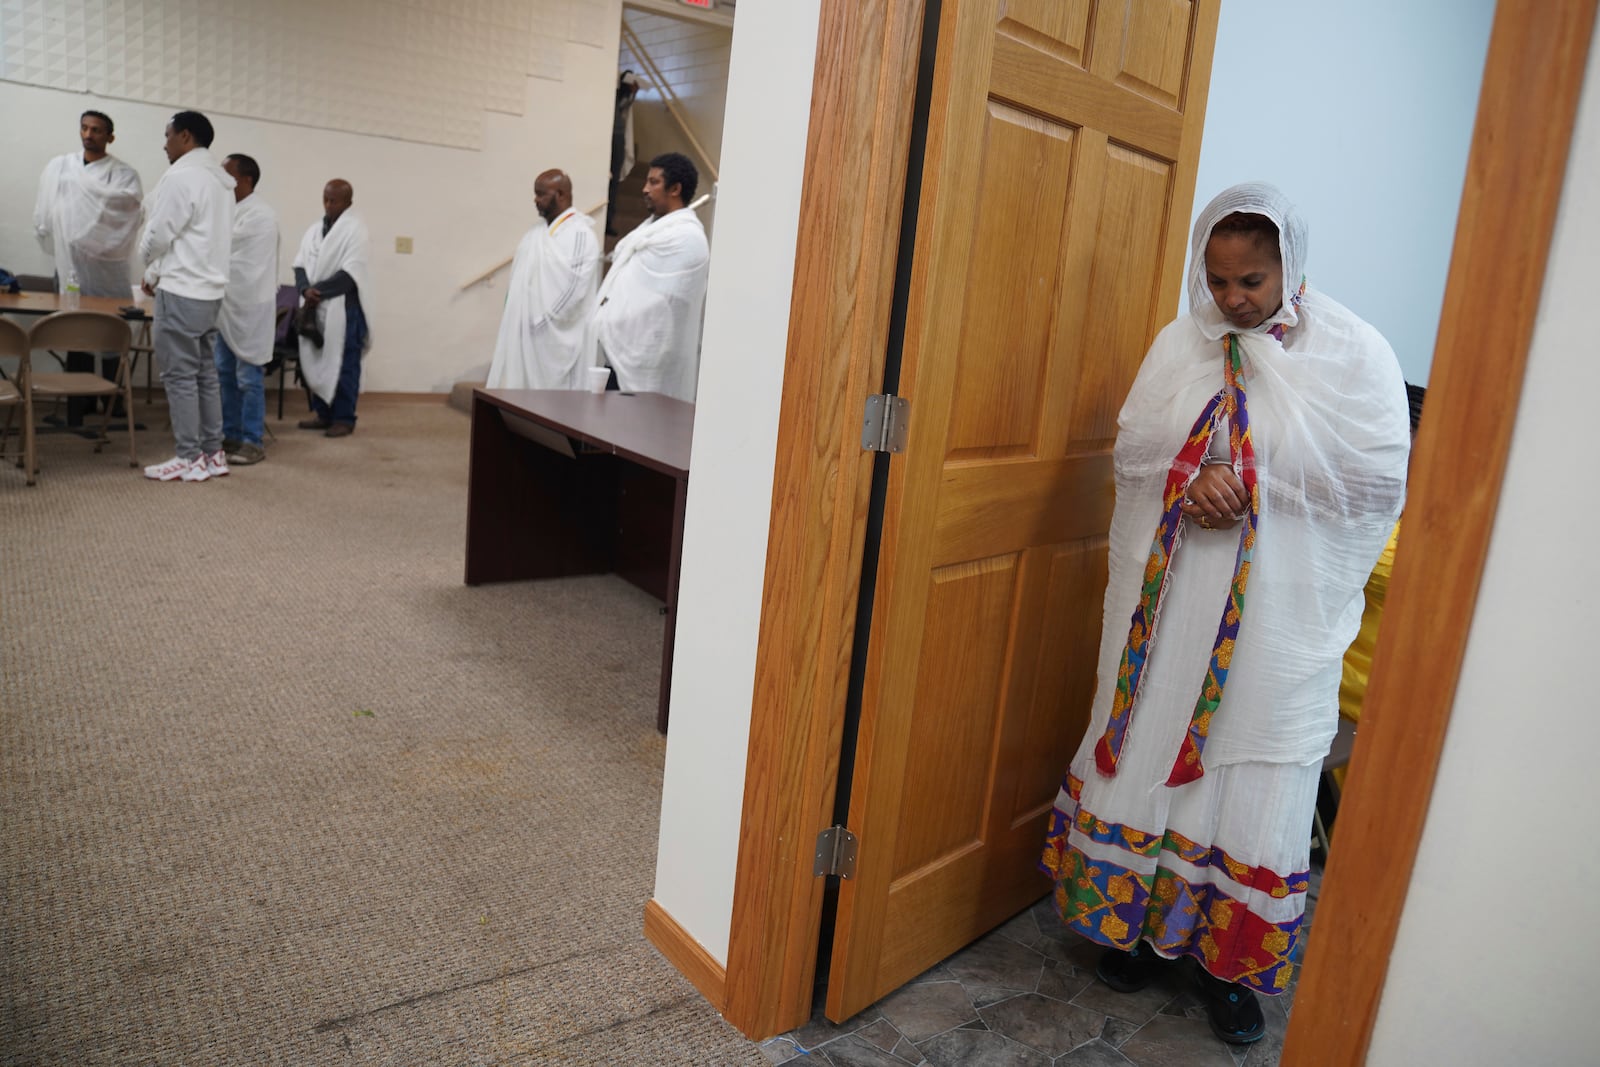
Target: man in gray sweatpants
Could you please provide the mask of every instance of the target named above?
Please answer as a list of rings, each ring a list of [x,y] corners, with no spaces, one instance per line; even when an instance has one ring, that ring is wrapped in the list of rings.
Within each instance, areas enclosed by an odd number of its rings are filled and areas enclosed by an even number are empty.
[[[213,355],[219,311],[229,275],[235,183],[209,151],[214,135],[210,122],[198,112],[186,111],[175,114],[166,129],[166,153],[171,164],[147,200],[148,221],[139,247],[147,266],[142,287],[155,296],[154,351],[167,397],[176,449],[171,460],[145,468],[145,476],[154,480],[196,482],[227,474],[219,384]]]

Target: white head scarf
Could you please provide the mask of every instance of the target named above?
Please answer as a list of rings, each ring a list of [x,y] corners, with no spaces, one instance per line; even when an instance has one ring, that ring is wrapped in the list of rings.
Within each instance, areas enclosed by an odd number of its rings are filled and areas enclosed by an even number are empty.
[[[1214,198],[1196,218],[1192,238],[1188,289],[1192,318],[1207,338],[1217,341],[1228,333],[1237,331],[1216,305],[1206,281],[1205,251],[1213,229],[1220,220],[1234,213],[1258,214],[1269,219],[1278,227],[1283,274],[1282,306],[1275,314],[1262,322],[1251,332],[1265,332],[1274,325],[1295,326],[1299,320],[1294,296],[1305,277],[1308,240],[1306,223],[1289,199],[1274,186],[1264,182],[1247,182],[1228,188]]]

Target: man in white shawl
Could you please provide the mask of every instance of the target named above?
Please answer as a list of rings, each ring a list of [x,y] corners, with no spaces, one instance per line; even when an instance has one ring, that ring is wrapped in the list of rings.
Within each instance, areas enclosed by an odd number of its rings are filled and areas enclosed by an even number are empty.
[[[250,156],[236,153],[228,156],[222,166],[235,180],[235,205],[229,277],[219,317],[215,356],[220,388],[225,451],[230,465],[252,465],[265,458],[264,444],[265,404],[263,368],[271,360],[276,326],[276,297],[280,239],[277,214],[256,192],[260,177],[259,164]]]
[[[293,265],[303,311],[308,311],[317,324],[314,331],[302,327],[299,338],[300,370],[312,395],[313,416],[297,423],[300,429],[323,430],[328,437],[345,437],[354,432],[362,358],[371,340],[362,302],[370,296],[370,238],[366,224],[353,209],[353,189],[347,181],[333,178],[323,188],[324,217],[306,230]]]
[[[142,216],[142,182],[134,168],[108,153],[108,146],[115,141],[113,120],[103,112],[88,109],[80,117],[81,151],[58,156],[46,165],[39,182],[33,219],[35,232],[42,248],[53,257],[58,293],[123,298],[129,296],[132,268]],[[68,370],[92,370],[95,362],[102,362],[102,375],[115,380],[117,360],[97,360],[88,353],[71,352],[67,357]],[[69,418],[74,418],[87,401],[69,400]]]
[[[81,150],[53,158],[41,174],[33,219],[36,235],[43,249],[54,258],[58,291],[66,294],[73,283],[82,295],[126,298],[129,294],[141,218],[142,185],[137,171],[107,151],[115,138],[113,121],[104,113],[90,109],[80,116]]]
[[[145,477],[161,481],[201,482],[229,473],[224,452],[220,396],[214,354],[217,321],[228,280],[234,205],[234,180],[208,151],[215,135],[210,121],[197,111],[175,113],[166,128],[165,150],[171,165],[151,192],[149,217],[138,247],[147,264],[142,288],[154,296],[153,350],[167,398],[176,452],[168,461],[144,468]]]
[[[652,215],[615,245],[612,267],[600,286],[595,321],[601,364],[612,368],[618,388],[627,392],[655,392],[693,403],[696,391],[702,314],[710,254],[702,223],[690,208],[699,177],[692,163],[681,154],[669,153],[652,159],[643,195]]]
[[[1373,327],[1305,283],[1306,231],[1301,217],[1275,187],[1253,182],[1220,193],[1195,222],[1189,282],[1191,308],[1157,335],[1121,411],[1114,455],[1116,492],[1097,688],[1088,731],[1059,791],[1040,865],[1055,883],[1054,899],[1066,927],[1108,948],[1097,969],[1102,980],[1121,993],[1141,989],[1165,960],[1189,957],[1198,963],[1211,1029],[1223,1041],[1245,1045],[1265,1032],[1257,993],[1280,994],[1290,983],[1308,885],[1310,828],[1321,764],[1336,731],[1342,656],[1360,627],[1365,582],[1402,508],[1409,443],[1407,396],[1394,352]]]
[[[513,263],[509,287],[487,384],[489,388],[522,389],[584,389],[592,351],[591,335],[600,249],[591,220],[573,209],[571,180],[559,169],[540,174],[535,182],[535,205],[541,219],[520,242]]]

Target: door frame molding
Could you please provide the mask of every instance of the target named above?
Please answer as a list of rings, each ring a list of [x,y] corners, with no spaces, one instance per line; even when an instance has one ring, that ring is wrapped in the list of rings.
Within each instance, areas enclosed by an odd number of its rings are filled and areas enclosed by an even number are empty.
[[[857,403],[882,381],[921,30],[922,0],[822,0],[807,150],[808,208],[797,246],[726,980],[726,1019],[758,1040],[797,1027],[810,1017],[824,887],[808,863],[817,831],[831,824],[872,463],[856,439]],[[1317,924],[1321,948],[1310,956],[1282,1063],[1359,1066],[1365,1059],[1448,724],[1506,461],[1598,0],[1500,0],[1495,15],[1431,379],[1428,426],[1420,434],[1405,549],[1399,554],[1342,815],[1339,856],[1328,865]],[[1461,497],[1448,477],[1462,455],[1480,475],[1472,491]],[[1449,587],[1425,585],[1423,569],[1452,576]]]
[[[797,1027],[810,1018],[825,883],[811,874],[816,835],[832,821],[873,461],[859,444],[860,403],[882,386],[921,37],[923,0],[822,0],[806,159],[808,207],[798,237],[781,409],[726,980],[726,1019],[744,1033],[759,1039]]]
[[[1500,0],[1495,11],[1430,379],[1426,416],[1419,431],[1401,546],[1397,556],[1338,825],[1338,844],[1330,857],[1281,1062],[1284,1066],[1357,1067],[1365,1063],[1432,793],[1477,601],[1515,423],[1594,26],[1597,0]],[[1461,467],[1474,473],[1465,486],[1453,474]]]

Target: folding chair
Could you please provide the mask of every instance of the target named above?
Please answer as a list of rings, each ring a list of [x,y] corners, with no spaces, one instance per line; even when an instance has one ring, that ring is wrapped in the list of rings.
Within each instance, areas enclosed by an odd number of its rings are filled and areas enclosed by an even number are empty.
[[[29,334],[30,349],[75,350],[114,354],[119,357],[116,382],[108,381],[96,373],[74,372],[50,374],[30,373],[30,393],[32,398],[58,400],[71,396],[122,397],[127,420],[130,467],[138,467],[135,443],[135,419],[130,354],[132,335],[128,322],[115,315],[90,311],[63,311],[46,316],[35,324]],[[105,406],[94,449],[98,454],[109,441],[107,433],[114,404],[109,402]],[[33,470],[38,470],[36,455]]]
[[[294,364],[294,379],[297,384],[303,384],[299,366],[298,335],[294,329],[293,318],[300,299],[297,287],[290,285],[280,285],[276,298],[276,315],[273,354],[271,359],[263,369],[263,378],[270,377],[274,371],[278,376],[277,393],[278,419],[281,423],[284,416],[284,399],[287,375],[290,365]]]
[[[0,459],[15,459],[15,465],[24,469],[28,486],[36,484],[32,398],[30,389],[31,348],[27,330],[12,320],[0,318],[0,356],[18,359],[17,375],[11,379],[0,379],[0,406],[7,408],[6,421],[0,432]],[[20,408],[23,416],[16,447],[9,445],[16,414]]]

